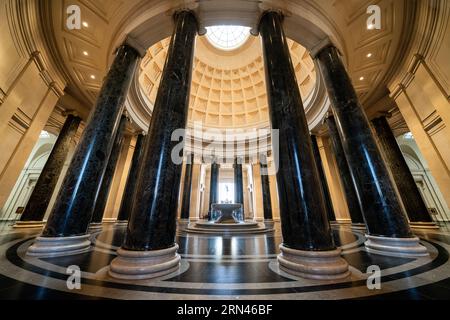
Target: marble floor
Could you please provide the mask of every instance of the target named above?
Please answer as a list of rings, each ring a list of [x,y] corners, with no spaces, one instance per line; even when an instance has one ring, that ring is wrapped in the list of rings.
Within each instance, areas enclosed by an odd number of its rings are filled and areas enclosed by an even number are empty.
[[[439,230],[416,232],[430,252],[430,256],[416,259],[368,253],[364,247],[364,233],[345,226],[334,226],[333,230],[336,243],[343,249],[343,256],[351,266],[352,277],[339,281],[317,281],[293,277],[279,270],[276,259],[281,238],[278,224],[274,233],[242,236],[214,236],[188,234],[179,230],[177,237],[182,261],[180,270],[161,279],[131,282],[119,281],[107,276],[108,267],[123,239],[126,226],[107,224],[101,229],[92,234],[91,240],[93,244],[89,253],[53,258],[32,258],[25,255],[27,249],[39,234],[39,230],[15,230],[7,223],[1,223],[0,228],[0,299],[172,299],[207,300],[256,299],[260,300],[329,299],[450,299],[450,224],[443,224]],[[367,267],[376,265],[381,269],[381,289],[369,290],[367,286]],[[67,285],[68,266],[78,266],[81,271],[81,288],[70,290]]]

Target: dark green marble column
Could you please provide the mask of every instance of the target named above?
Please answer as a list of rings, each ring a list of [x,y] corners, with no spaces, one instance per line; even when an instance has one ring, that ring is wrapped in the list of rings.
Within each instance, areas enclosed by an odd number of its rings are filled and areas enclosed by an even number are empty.
[[[336,220],[334,211],[330,194],[328,184],[325,173],[323,167],[322,158],[321,160],[320,152],[317,141],[317,137],[314,135],[311,136],[314,155],[318,169],[320,178],[322,183],[321,184],[327,210],[328,217],[329,221],[335,222]]]
[[[93,214],[93,208],[98,188],[102,180],[113,145],[115,135],[119,126],[121,116],[123,112],[125,99],[139,61],[139,52],[127,45],[123,45],[118,50],[109,72],[106,76],[95,105],[75,152],[47,223],[42,235],[28,251],[29,255],[38,255],[65,251],[76,252],[83,251],[89,248],[89,237],[86,233]]]
[[[411,226],[424,227],[436,227],[424,201],[417,186],[400,148],[385,116],[371,120],[377,136],[379,144],[384,154],[386,162],[391,172],[408,216],[411,224]]]
[[[263,157],[260,157],[260,172],[262,188],[263,209],[264,213],[264,219],[269,221],[273,220],[272,204],[271,200],[270,183],[268,171],[268,166],[267,159],[265,156],[261,156]]]
[[[68,154],[70,147],[70,145],[78,129],[81,120],[78,116],[68,115],[64,124],[59,134],[56,142],[41,173],[31,196],[20,219],[21,222],[42,222],[54,191]]]
[[[427,255],[425,247],[419,245],[419,239],[412,234],[407,218],[388,172],[387,166],[384,162],[373,135],[367,118],[360,103],[349,76],[335,46],[328,45],[319,50],[315,58],[325,83],[331,103],[339,134],[367,227],[368,233],[367,249],[374,252],[385,251],[414,256]]]
[[[188,158],[187,159],[185,170],[185,175],[184,179],[183,190],[181,210],[180,218],[186,220],[188,220],[190,216],[191,191],[192,189],[192,176],[193,170],[194,154],[190,154]]]
[[[353,225],[357,225],[364,226],[364,220],[359,200],[352,177],[347,159],[343,148],[334,117],[330,114],[325,121],[329,131],[330,139],[331,139],[333,152],[336,160],[343,187],[348,208]]]
[[[212,211],[211,213],[212,204],[214,204],[218,203],[219,199],[218,189],[219,177],[220,166],[216,161],[216,159],[214,159],[211,165],[210,187],[209,207],[208,210],[208,220],[211,221],[212,219]]]
[[[179,267],[180,257],[177,252],[179,246],[175,243],[178,202],[182,169],[182,164],[172,157],[173,150],[179,147],[180,141],[173,141],[172,134],[177,130],[186,128],[189,105],[190,87],[192,75],[195,41],[198,29],[198,25],[195,15],[189,11],[179,11],[174,16],[174,28],[153,112],[139,175],[139,179],[133,200],[134,204],[129,221],[124,243],[118,251],[118,256],[111,262],[109,274],[114,277],[124,279],[132,279],[153,278],[176,271]]]
[[[243,215],[244,217],[244,194],[243,181],[242,162],[242,158],[237,158],[235,159],[233,167],[234,169],[234,194],[235,192],[234,199],[235,197],[234,202],[242,205]]]
[[[304,109],[287,42],[282,26],[283,16],[278,12],[271,11],[264,13],[260,21],[259,29],[261,34],[266,74],[266,81],[269,104],[269,111],[272,129],[279,132],[279,145],[274,147],[279,154],[279,165],[277,176],[283,244],[280,248],[281,253],[278,259],[281,268],[287,272],[307,278],[341,278],[349,275],[348,265],[340,256],[340,250],[337,250],[332,237],[318,171],[313,152],[311,139]]]
[[[145,142],[145,137],[147,137],[140,133],[137,137],[132,160],[130,170],[127,179],[126,185],[122,199],[118,217],[118,222],[128,222],[129,215],[132,209],[133,201],[133,197],[137,182],[138,178],[138,172],[140,163],[141,163],[143,151],[143,145]]]
[[[107,203],[115,172],[118,160],[123,147],[124,137],[126,126],[128,119],[124,116],[122,116],[115,138],[114,143],[102,181],[98,190],[96,199],[94,209],[93,217],[91,221],[91,228],[96,227],[101,227],[102,222],[104,213]]]

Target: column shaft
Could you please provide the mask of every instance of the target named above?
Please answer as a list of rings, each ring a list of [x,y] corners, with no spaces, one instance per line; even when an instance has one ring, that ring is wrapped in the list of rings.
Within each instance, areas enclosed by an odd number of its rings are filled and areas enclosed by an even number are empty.
[[[219,176],[220,166],[214,160],[211,166],[210,187],[209,203],[208,214],[208,220],[212,220],[211,212],[212,204],[216,204],[219,200],[218,189]]]
[[[20,221],[42,221],[44,217],[52,196],[65,162],[70,148],[70,144],[78,129],[81,120],[79,117],[72,115],[68,115],[55,144],[41,173],[31,196],[21,217]]]
[[[194,154],[190,154],[188,159],[187,159],[185,171],[185,175],[183,187],[182,203],[181,210],[181,219],[189,219],[190,215],[191,194],[192,186],[192,177],[194,157]]]
[[[143,145],[145,142],[145,137],[143,134],[139,134],[136,140],[136,144],[134,150],[132,161],[123,196],[118,216],[118,221],[127,221],[130,213],[132,209],[133,201],[133,196],[135,191],[138,178],[139,170],[139,166],[142,160],[143,149]]]
[[[269,110],[272,128],[279,131],[279,143],[278,150],[273,151],[279,153],[279,165],[277,177],[283,238],[283,245],[288,248],[299,250],[335,250],[335,246],[331,234],[331,230],[322,193],[316,191],[321,189],[319,175],[313,154],[311,140],[298,85],[292,64],[286,38],[282,28],[281,15],[276,12],[266,12],[261,19],[260,26],[266,70],[266,81],[269,100]]]
[[[405,214],[379,150],[371,131],[368,120],[359,101],[350,79],[335,47],[330,46],[324,48],[318,53],[316,58],[327,88],[340,137],[352,177],[365,219],[369,235],[385,237],[404,238],[413,237]]]
[[[317,137],[314,135],[311,136],[312,139],[312,143],[314,155],[316,162],[321,182],[322,189],[324,196],[327,212],[329,221],[336,221],[336,219],[332,203],[328,184],[326,178],[320,153],[317,141]]]
[[[405,159],[386,118],[387,117],[380,117],[373,120],[372,121],[381,149],[384,153],[385,159],[394,179],[407,214],[411,222],[433,222],[431,217],[415,182],[414,178],[411,173]]]
[[[86,233],[89,224],[92,218],[93,206],[97,190],[103,176],[108,158],[113,146],[114,137],[120,122],[120,117],[123,112],[123,105],[136,69],[139,59],[139,53],[131,47],[124,45],[119,48],[114,61],[106,77],[95,106],[91,115],[90,120],[85,129],[76,150],[48,221],[43,233],[43,237],[62,237],[82,235]]]
[[[270,188],[270,184],[268,172],[267,160],[264,160],[260,162],[260,173],[261,177],[262,193],[263,203],[264,219],[267,220],[273,220],[272,205]]]
[[[112,150],[108,160],[107,166],[104,174],[99,188],[97,192],[97,195],[94,207],[93,215],[91,223],[101,223],[103,219],[104,212],[107,204],[108,199],[118,160],[123,146],[125,129],[126,129],[127,118],[123,115],[121,119],[118,130],[117,130]]]
[[[244,197],[243,182],[242,161],[241,159],[237,158],[236,158],[234,162],[234,167],[233,165],[234,171],[234,183],[235,187],[234,192],[235,193],[234,198],[235,196],[234,202],[238,204],[242,204],[242,205],[244,209]]]
[[[325,121],[327,125],[329,131],[330,137],[332,144],[333,153],[334,153],[342,183],[349,212],[351,217],[352,223],[357,224],[363,224],[364,222],[363,215],[361,211],[361,207],[349,167],[345,152],[339,135],[335,120],[333,116],[329,116]]]
[[[122,249],[127,250],[145,251],[166,249],[175,246],[175,241],[177,210],[182,164],[177,163],[171,158],[173,149],[179,145],[180,141],[172,141],[172,135],[175,130],[186,129],[193,64],[195,37],[198,29],[196,18],[191,12],[183,11],[175,14],[175,28],[172,37],[152,116],[151,122],[143,156],[143,162],[139,172],[140,176],[133,201],[133,207],[125,240]]]

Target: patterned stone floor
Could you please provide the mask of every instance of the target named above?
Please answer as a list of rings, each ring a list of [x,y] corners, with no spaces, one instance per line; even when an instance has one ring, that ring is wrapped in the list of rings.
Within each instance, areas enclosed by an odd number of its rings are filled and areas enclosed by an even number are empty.
[[[256,299],[260,300],[329,299],[450,299],[450,225],[444,223],[438,231],[416,231],[430,253],[430,257],[416,259],[368,253],[364,247],[364,233],[342,226],[333,227],[335,241],[343,250],[343,256],[351,266],[352,277],[339,281],[316,281],[293,277],[279,270],[276,258],[281,238],[279,227],[271,234],[222,237],[190,234],[179,232],[177,238],[182,258],[181,269],[177,272],[157,280],[129,282],[115,280],[107,276],[108,267],[123,239],[126,226],[106,224],[103,229],[92,234],[91,239],[93,244],[90,252],[76,255],[42,259],[27,257],[25,253],[35,237],[39,235],[39,230],[15,230],[3,222],[0,226],[0,299],[174,299],[205,300]],[[381,269],[381,290],[369,290],[367,286],[367,268],[375,265]],[[81,271],[81,289],[70,290],[67,285],[68,266],[78,266]]]

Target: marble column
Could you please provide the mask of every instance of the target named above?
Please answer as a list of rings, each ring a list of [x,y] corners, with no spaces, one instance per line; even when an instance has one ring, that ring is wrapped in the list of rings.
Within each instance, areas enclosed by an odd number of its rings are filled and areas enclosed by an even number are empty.
[[[413,176],[403,156],[402,152],[390,127],[386,117],[382,116],[372,120],[373,127],[375,130],[379,144],[384,154],[386,162],[390,170],[393,177],[412,227],[423,228],[438,228],[434,222],[418,189]]]
[[[243,181],[242,162],[242,158],[237,157],[234,161],[234,166],[233,164],[234,172],[234,202],[238,204],[242,204],[242,209],[244,212],[244,192]],[[245,217],[244,213],[243,211],[243,214]]]
[[[137,184],[139,171],[139,165],[140,165],[143,153],[143,146],[145,142],[145,135],[139,134],[137,137],[133,155],[131,165],[128,176],[118,215],[118,223],[128,223],[129,215],[132,209],[134,192]]]
[[[317,62],[329,95],[339,134],[367,227],[367,237],[366,248],[373,252],[392,252],[399,255],[412,256],[428,255],[426,248],[419,244],[419,239],[412,234],[407,218],[387,169],[370,128],[369,122],[363,110],[348,74],[336,48],[331,45],[326,45],[312,53]]]
[[[70,145],[78,129],[81,119],[80,117],[70,114],[67,117],[44,167],[22,215],[20,221],[16,223],[15,227],[19,228],[24,227],[42,227],[44,224],[43,219],[63,168],[70,148]]]
[[[116,133],[112,150],[108,160],[105,172],[99,188],[97,191],[97,196],[95,202],[92,220],[91,221],[90,228],[101,228],[104,213],[107,203],[118,160],[123,146],[124,138],[124,134],[126,129],[126,125],[128,121],[127,116],[122,116],[120,122],[118,129]]]
[[[261,157],[260,162],[260,171],[262,190],[263,209],[264,217],[265,222],[272,222],[273,220],[272,204],[271,199],[270,184],[268,171],[268,167],[267,158],[265,157]]]
[[[105,79],[87,125],[84,130],[75,152],[43,233],[28,250],[28,255],[42,255],[55,254],[63,252],[81,252],[89,250],[90,245],[88,227],[92,217],[96,194],[106,168],[107,161],[112,150],[115,134],[119,125],[124,106],[125,100],[139,60],[139,52],[127,45],[122,45],[118,50],[113,63]]]
[[[208,220],[211,221],[212,219],[212,211],[211,213],[212,204],[214,204],[218,203],[219,199],[218,187],[220,166],[216,161],[218,160],[214,159],[211,165],[210,184],[209,206],[208,211]]]
[[[321,157],[320,152],[317,141],[317,137],[314,135],[311,136],[314,156],[317,166],[321,182],[322,189],[325,201],[328,217],[329,221],[336,222],[336,219],[332,203],[328,184],[326,178]]]
[[[173,141],[172,136],[174,130],[186,129],[189,104],[190,88],[193,66],[195,40],[198,29],[197,20],[193,13],[189,11],[178,11],[174,16],[174,30],[169,47],[165,65],[155,103],[139,174],[139,179],[133,199],[133,206],[123,246],[117,252],[118,256],[111,262],[109,272],[112,277],[123,279],[145,279],[157,277],[177,271],[180,263],[180,257],[177,252],[178,246],[175,241],[176,230],[177,210],[182,169],[182,161],[173,155],[174,148],[179,148],[180,140]]]
[[[348,264],[340,255],[342,250],[337,249],[333,241],[330,224],[328,220],[325,203],[321,190],[320,179],[313,153],[311,140],[304,109],[289,50],[282,24],[283,17],[279,12],[269,11],[264,13],[260,21],[259,29],[261,35],[266,74],[266,81],[269,103],[269,112],[273,131],[278,129],[279,137],[279,145],[274,147],[279,156],[279,162],[277,176],[283,243],[280,247],[281,253],[278,257],[280,268],[286,272],[303,277],[317,279],[333,279],[344,278],[349,275]]]
[[[183,187],[182,203],[181,208],[181,213],[180,218],[183,220],[189,220],[190,214],[191,195],[192,185],[192,175],[193,169],[194,155],[192,152],[187,159],[185,170],[185,175]]]
[[[346,156],[338,131],[334,117],[331,115],[326,118],[325,122],[328,128],[333,151],[339,171],[339,173],[343,187],[348,208],[352,222],[353,227],[365,229],[365,224],[358,196],[355,187]]]

